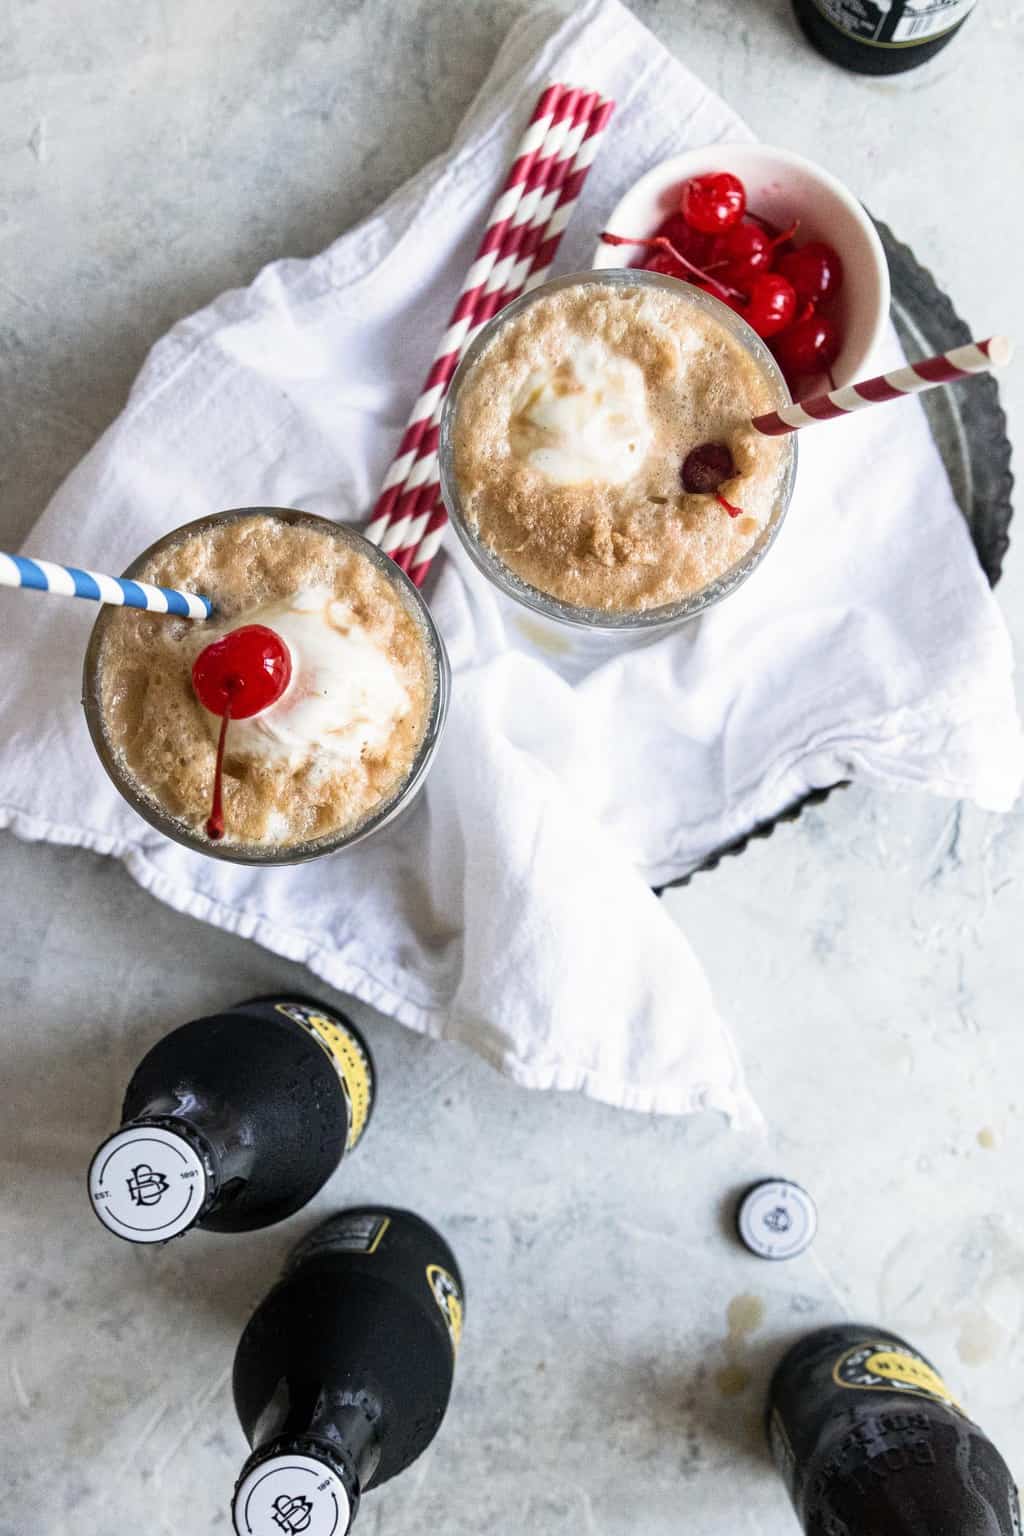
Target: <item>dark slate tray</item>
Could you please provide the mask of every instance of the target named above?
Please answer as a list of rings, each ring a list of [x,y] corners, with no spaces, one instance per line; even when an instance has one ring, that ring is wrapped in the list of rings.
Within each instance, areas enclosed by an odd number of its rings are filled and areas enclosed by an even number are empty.
[[[919,397],[983,569],[991,585],[998,583],[1009,542],[1013,477],[1010,466],[1011,450],[995,377],[986,373],[960,387],[927,391]],[[929,271],[920,266],[910,249],[897,240],[885,224],[875,220],[890,267],[893,322],[911,361],[969,342],[973,336]],[[810,793],[776,817],[757,826],[744,837],[717,850],[694,870],[658,890],[687,884],[694,874],[715,868],[723,857],[740,854],[753,838],[768,838],[779,823],[795,821],[807,806],[819,804],[846,783],[842,782]]]

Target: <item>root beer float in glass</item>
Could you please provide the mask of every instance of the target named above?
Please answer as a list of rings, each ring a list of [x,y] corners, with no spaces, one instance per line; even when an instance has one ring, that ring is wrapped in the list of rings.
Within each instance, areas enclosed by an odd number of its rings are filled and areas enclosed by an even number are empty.
[[[421,788],[439,742],[447,708],[449,672],[443,643],[418,592],[396,566],[353,529],[300,511],[271,508],[245,508],[204,517],[172,532],[135,560],[126,575],[204,592],[215,608],[208,623],[125,609],[104,609],[94,627],[84,666],[84,707],[100,760],[120,792],[146,820],[175,841],[212,857],[248,864],[294,863],[353,845],[394,820]]]
[[[574,275],[545,284],[508,306],[480,333],[455,375],[442,418],[439,454],[442,494],[456,532],[475,564],[504,595],[556,624],[610,635],[620,643],[692,619],[737,589],[763,559],[779,531],[792,493],[796,461],[795,443],[769,442],[750,426],[752,416],[790,402],[788,388],[767,346],[738,315],[709,294],[664,274],[637,270],[607,270]]]

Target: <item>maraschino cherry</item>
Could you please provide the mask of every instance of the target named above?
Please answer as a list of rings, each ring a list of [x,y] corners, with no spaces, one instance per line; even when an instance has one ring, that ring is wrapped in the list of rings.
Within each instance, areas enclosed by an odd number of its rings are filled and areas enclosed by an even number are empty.
[[[771,237],[755,223],[743,222],[735,225],[715,240],[712,252],[711,270],[720,271],[725,280],[741,286],[748,281],[759,271],[768,269],[771,265],[773,245]]]
[[[200,703],[211,713],[222,717],[217,752],[211,813],[206,825],[207,836],[216,842],[224,835],[222,794],[223,760],[229,720],[250,718],[272,705],[283,695],[291,679],[292,667],[290,652],[281,637],[266,626],[254,624],[241,626],[206,646],[197,656],[192,669],[192,685]]]
[[[719,172],[692,177],[682,186],[681,211],[686,222],[695,230],[709,234],[718,234],[739,223],[746,209],[746,193],[743,183],[733,173]]]
[[[741,515],[743,509],[733,505],[720,493],[719,488],[724,482],[735,477],[737,472],[731,452],[727,445],[713,442],[698,445],[688,453],[681,466],[680,477],[684,490],[691,494],[711,494],[732,518]]]
[[[840,338],[835,324],[826,317],[816,313],[811,309],[787,330],[774,339],[773,350],[788,381],[803,376],[827,372],[840,351]]]
[[[761,337],[766,339],[783,332],[797,314],[797,298],[792,286],[786,278],[777,273],[769,271],[755,275],[750,285],[747,304],[740,310],[740,314]]]
[[[735,476],[736,472],[731,452],[727,445],[708,441],[691,450],[684,459],[680,476],[684,490],[692,494],[713,494],[721,484]]]
[[[816,303],[827,297],[834,297],[842,286],[843,270],[840,258],[832,247],[821,241],[814,241],[781,255],[776,270],[792,284],[801,307],[809,302]]]
[[[733,226],[714,240],[707,270],[740,289],[748,289],[757,273],[769,270],[775,258],[776,248],[790,240],[798,228],[797,220],[786,229],[774,234],[758,223],[745,221]]]
[[[694,264],[700,267],[705,265],[715,242],[712,236],[704,234],[688,225],[681,212],[677,211],[669,215],[658,228],[655,233],[668,239],[678,251]]]

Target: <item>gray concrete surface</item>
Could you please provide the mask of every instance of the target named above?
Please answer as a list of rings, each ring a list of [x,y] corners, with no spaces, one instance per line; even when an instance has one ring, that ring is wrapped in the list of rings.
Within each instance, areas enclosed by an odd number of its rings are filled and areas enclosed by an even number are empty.
[[[365,1501],[361,1531],[613,1536],[796,1528],[761,1448],[758,1420],[767,1368],[784,1340],[817,1320],[853,1313],[905,1330],[938,1360],[970,1408],[1024,1474],[1024,1239],[1020,932],[1024,923],[1024,819],[853,789],[668,899],[707,967],[770,1125],[764,1136],[735,1136],[712,1118],[663,1122],[512,1088],[458,1049],[430,1044],[360,1009],[379,1055],[384,1093],[372,1135],[311,1212],[246,1242],[195,1235],[160,1252],[130,1251],[103,1234],[84,1207],[82,1173],[136,1058],[165,1028],[221,1001],[305,980],[296,968],[164,910],[109,862],[78,852],[0,843],[6,1010],[0,1042],[4,1374],[0,1378],[0,1536],[227,1531],[226,1497],[245,1448],[231,1409],[228,1373],[237,1334],[291,1242],[319,1212],[351,1197],[413,1203],[447,1230],[467,1271],[470,1311],[452,1411],[434,1448],[407,1476]],[[0,544],[17,544],[67,470],[116,413],[148,346],[175,320],[282,253],[313,253],[445,145],[519,5],[501,0],[292,0],[10,0],[0,15]],[[1023,217],[1011,170],[1023,136],[1024,8],[1015,0],[985,0],[961,38],[934,63],[901,80],[869,82],[830,70],[799,41],[785,0],[637,0],[644,20],[768,139],[815,155],[847,180],[936,273],[978,332],[1024,330],[1018,271]],[[770,1268],[737,1250],[723,1217],[730,1194],[750,1176],[780,1171],[805,1180],[820,1200],[823,1227],[812,1257]],[[1024,564],[1013,550],[999,595],[1020,646]],[[1024,422],[1024,368],[1003,386],[1012,421]]]

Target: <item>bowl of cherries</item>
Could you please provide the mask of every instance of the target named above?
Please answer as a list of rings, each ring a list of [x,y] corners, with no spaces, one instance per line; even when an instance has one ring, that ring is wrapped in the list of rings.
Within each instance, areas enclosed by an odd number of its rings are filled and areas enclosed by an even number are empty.
[[[827,171],[788,151],[752,143],[714,145],[669,159],[653,168],[624,196],[607,221],[592,264],[596,268],[638,267],[658,271],[697,285],[739,313],[771,348],[796,399],[863,378],[883,334],[891,298],[885,253],[872,221],[855,197]]]

